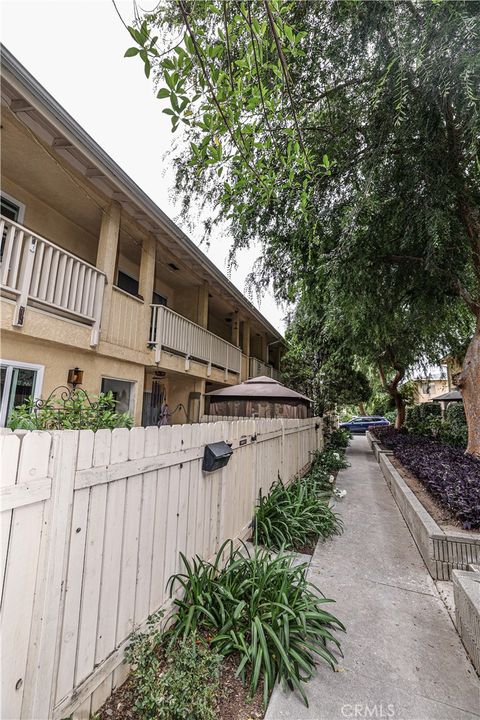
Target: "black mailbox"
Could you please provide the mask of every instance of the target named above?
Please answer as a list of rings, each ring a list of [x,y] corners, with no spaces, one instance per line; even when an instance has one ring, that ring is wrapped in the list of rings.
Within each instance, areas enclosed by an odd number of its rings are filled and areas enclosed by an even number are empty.
[[[225,441],[219,441],[221,442],[212,443],[205,446],[202,468],[203,472],[213,472],[226,466],[233,452],[232,448]]]

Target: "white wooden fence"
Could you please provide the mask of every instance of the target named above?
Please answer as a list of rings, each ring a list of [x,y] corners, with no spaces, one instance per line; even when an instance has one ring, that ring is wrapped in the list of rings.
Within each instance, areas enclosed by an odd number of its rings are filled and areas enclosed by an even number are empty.
[[[13,324],[22,327],[28,304],[37,304],[50,312],[73,317],[92,326],[91,345],[96,346],[98,342],[105,281],[105,276],[100,270],[21,225],[1,216],[0,221],[0,239],[2,243],[0,274],[2,293],[13,296],[16,302]]]
[[[88,718],[124,679],[129,669],[121,662],[132,631],[143,626],[148,615],[168,603],[165,585],[170,575],[180,569],[179,552],[211,559],[226,538],[247,539],[255,502],[260,490],[266,492],[279,473],[285,480],[297,474],[322,444],[321,423],[314,418],[303,420],[250,419],[194,425],[92,431],[8,432],[0,435],[2,465],[1,486],[1,561],[2,583],[1,618],[1,715],[2,719]],[[201,471],[205,443],[224,439],[232,444],[233,454],[226,468],[208,475]]]

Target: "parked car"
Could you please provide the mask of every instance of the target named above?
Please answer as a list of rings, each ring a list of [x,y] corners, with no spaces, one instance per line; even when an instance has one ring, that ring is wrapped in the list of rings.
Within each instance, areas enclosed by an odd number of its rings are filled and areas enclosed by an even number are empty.
[[[385,417],[379,416],[358,416],[352,418],[349,422],[340,423],[339,427],[349,429],[353,433],[363,433],[370,427],[388,426],[390,423]]]

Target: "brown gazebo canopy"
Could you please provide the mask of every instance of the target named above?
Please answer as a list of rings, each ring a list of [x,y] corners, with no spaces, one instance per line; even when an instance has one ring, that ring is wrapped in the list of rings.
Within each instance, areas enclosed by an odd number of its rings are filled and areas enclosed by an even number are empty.
[[[311,407],[312,401],[307,397],[286,387],[279,382],[267,376],[259,376],[234,386],[227,387],[207,393],[206,396],[209,400],[208,414],[216,416],[250,417],[254,416],[270,418],[278,417],[291,418],[305,418],[311,416]]]

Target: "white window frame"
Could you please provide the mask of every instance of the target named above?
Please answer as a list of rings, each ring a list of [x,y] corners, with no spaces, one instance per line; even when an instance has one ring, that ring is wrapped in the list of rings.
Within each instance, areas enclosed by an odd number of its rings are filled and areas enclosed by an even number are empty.
[[[12,196],[8,193],[2,190],[0,194],[6,199],[12,203],[18,206],[19,210],[17,221],[20,225],[24,223],[25,209],[25,204],[21,202],[16,198]]]
[[[45,366],[41,365],[12,360],[0,359],[0,365],[6,366],[6,372],[4,390],[0,408],[0,427],[5,427],[7,416],[9,399],[11,390],[11,379],[14,368],[32,370],[37,371],[34,389],[34,400],[40,400],[43,383],[43,379]]]
[[[136,391],[137,381],[130,379],[123,378],[111,376],[101,375],[100,392],[102,392],[102,382],[104,379],[122,382],[128,383],[133,386],[130,396],[129,406],[128,413],[133,416],[134,415],[135,405]]]

